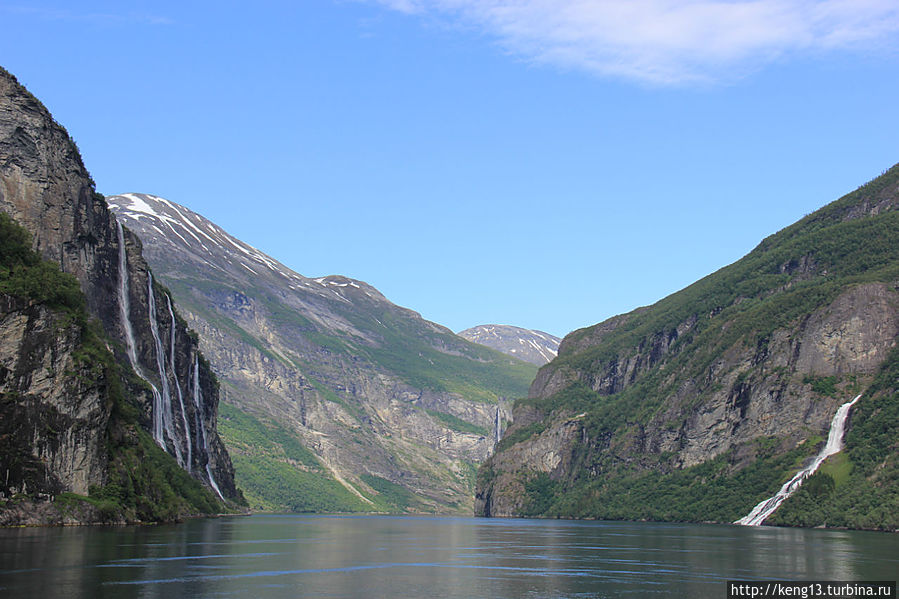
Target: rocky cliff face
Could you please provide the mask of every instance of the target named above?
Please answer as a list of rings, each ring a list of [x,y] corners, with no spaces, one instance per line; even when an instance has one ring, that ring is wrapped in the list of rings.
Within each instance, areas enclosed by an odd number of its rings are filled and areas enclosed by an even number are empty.
[[[837,407],[868,387],[893,353],[899,333],[899,255],[893,249],[899,236],[899,169],[893,168],[881,178],[768,239],[744,259],[656,304],[568,335],[561,345],[558,358],[540,370],[529,392],[529,399],[516,404],[513,426],[498,451],[480,471],[476,509],[483,515],[543,514],[664,519],[735,519],[779,487],[782,478],[824,438]],[[704,517],[677,503],[703,487],[707,496],[721,493]],[[778,456],[789,456],[789,466],[775,465]]]
[[[241,485],[261,508],[320,509],[321,502],[302,503],[296,498],[316,493],[345,498],[335,505],[342,510],[471,512],[474,466],[488,456],[508,417],[505,400],[524,395],[535,370],[531,366],[459,338],[450,331],[392,303],[368,283],[339,276],[307,278],[230,235],[210,221],[174,202],[145,194],[126,194],[107,198],[114,213],[142,238],[145,254],[193,329],[199,332],[201,346],[223,383],[225,402],[238,410],[222,425],[232,427],[231,448]],[[263,452],[247,441],[250,421],[267,428],[266,439],[285,432],[281,446]],[[315,455],[312,461],[287,457],[292,438]],[[295,479],[297,487],[288,498],[270,483],[275,480]]]
[[[478,343],[538,366],[542,366],[552,360],[557,355],[561,339],[544,332],[506,325],[479,325],[459,332],[458,335],[473,342]]]
[[[236,496],[231,463],[216,432],[217,385],[205,361],[199,357],[197,342],[171,308],[167,293],[153,282],[138,241],[129,231],[120,229],[82,163],[75,144],[41,104],[4,71],[0,70],[0,208],[31,233],[34,249],[77,278],[86,299],[88,313],[100,321],[107,336],[116,342],[119,360],[133,367],[146,384],[147,392],[144,401],[145,420],[157,443],[177,459],[180,464],[225,497]],[[53,445],[61,452],[47,463],[78,463],[85,452],[95,456],[96,438],[91,442]],[[81,482],[60,471],[60,483],[69,490],[80,489],[102,469],[102,457]],[[83,417],[101,429],[105,420],[92,412],[102,408],[92,404]],[[62,398],[60,411],[71,400]],[[44,340],[49,349],[55,342]]]
[[[90,485],[105,484],[107,463],[105,430],[110,416],[105,382],[92,377],[91,365],[75,357],[81,345],[81,328],[58,312],[23,298],[0,294],[0,391],[3,403],[0,423],[3,463],[1,488],[3,497],[32,494],[47,499],[65,491],[87,495]]]

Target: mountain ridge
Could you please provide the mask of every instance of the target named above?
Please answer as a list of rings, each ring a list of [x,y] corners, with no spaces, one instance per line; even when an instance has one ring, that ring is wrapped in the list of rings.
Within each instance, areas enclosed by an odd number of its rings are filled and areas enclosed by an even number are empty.
[[[307,278],[233,237],[203,217],[176,203],[146,194],[125,194],[106,198],[112,210],[143,238],[146,255],[193,328],[201,333],[202,347],[223,382],[225,401],[230,407],[222,428],[231,431],[231,445],[239,480],[257,506],[269,509],[314,509],[272,487],[275,472],[300,486],[315,487],[349,510],[469,512],[476,464],[487,458],[508,415],[507,405],[513,397],[524,396],[536,370],[532,366],[460,338],[443,326],[422,319],[417,312],[394,305],[368,283],[337,275]],[[245,441],[249,430],[268,430],[285,441],[262,455]],[[298,470],[286,456],[294,445],[308,451],[306,470]]]
[[[529,329],[508,325],[486,324],[465,329],[457,333],[461,337],[513,356],[538,366],[542,366],[556,357],[561,339],[543,331]]]
[[[512,428],[479,473],[478,508],[483,515],[542,515],[659,520],[734,521],[791,477],[802,460],[812,457],[839,404],[865,391],[852,413],[845,456],[861,455],[855,429],[864,414],[889,430],[898,430],[889,390],[875,393],[872,384],[891,365],[899,327],[899,252],[895,250],[899,232],[899,164],[867,184],[766,239],[744,258],[651,305],[571,333],[561,343],[558,357],[538,372],[527,399],[516,403]],[[897,527],[891,516],[873,524],[867,513],[832,515],[827,523],[858,527]],[[897,504],[897,489],[871,471],[855,486],[870,489],[871,480],[883,480],[879,495],[887,505]],[[896,451],[880,445],[882,463],[895,467]],[[826,500],[851,493],[844,478]],[[771,520],[793,510],[789,499]],[[857,477],[869,465],[867,456],[857,464]],[[869,406],[881,402],[885,408],[872,413]]]

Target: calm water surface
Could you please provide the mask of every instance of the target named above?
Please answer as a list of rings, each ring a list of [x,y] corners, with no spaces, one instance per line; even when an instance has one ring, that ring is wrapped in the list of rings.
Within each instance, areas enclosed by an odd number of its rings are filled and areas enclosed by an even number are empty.
[[[407,517],[259,515],[194,521],[172,526],[98,528],[0,529],[0,597],[74,598],[89,597],[178,599],[183,597],[450,598],[672,597],[726,597],[726,579],[847,580],[895,580],[899,571],[899,534],[675,524]]]

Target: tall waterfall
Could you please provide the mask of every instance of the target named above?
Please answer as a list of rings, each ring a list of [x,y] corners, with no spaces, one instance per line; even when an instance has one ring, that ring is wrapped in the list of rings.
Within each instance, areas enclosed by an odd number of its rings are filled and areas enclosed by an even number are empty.
[[[126,346],[129,359],[133,367],[137,370],[137,360],[135,339],[132,325],[130,321],[130,300],[127,258],[122,223],[116,220],[119,249],[119,291],[120,299],[119,304],[120,312],[120,316],[125,334]]]
[[[203,451],[206,456],[206,465],[205,467],[209,482],[220,498],[224,498],[214,478],[209,462],[208,444],[202,417],[201,404],[201,390],[199,380],[198,354],[195,354],[193,368],[193,399],[195,404],[196,410],[197,428],[202,444]]]
[[[151,333],[155,344],[158,373],[161,381],[161,415],[165,431],[172,443],[178,464],[183,467],[185,462],[175,432],[172,417],[172,399],[165,367],[165,354],[159,333],[152,274],[148,272],[148,289],[149,321]]]
[[[859,395],[852,400],[841,405],[838,409],[832,421],[826,445],[809,466],[801,470],[781,487],[777,494],[761,502],[746,516],[733,523],[750,526],[759,526],[778,509],[781,504],[801,486],[805,479],[812,475],[828,457],[842,450],[846,422],[851,408],[862,395]]]
[[[168,311],[171,319],[169,366],[174,380],[177,393],[183,426],[187,451],[186,466],[189,472],[192,471],[192,443],[190,431],[184,404],[182,390],[177,378],[175,354],[176,321],[173,310],[170,296],[166,293]]]
[[[119,301],[120,317],[125,336],[126,349],[129,360],[136,374],[150,386],[153,397],[152,414],[153,418],[152,435],[158,445],[167,451],[166,436],[171,440],[177,462],[191,472],[193,460],[193,445],[182,390],[177,378],[175,347],[176,335],[176,321],[170,297],[166,294],[167,305],[171,322],[168,367],[175,382],[187,452],[186,464],[174,426],[172,398],[166,367],[166,357],[159,330],[152,274],[148,272],[148,301],[150,330],[155,344],[157,367],[162,390],[156,387],[143,372],[138,361],[135,336],[130,317],[130,295],[127,256],[122,224],[117,221],[117,230],[119,246]],[[195,354],[193,368],[193,397],[195,408],[196,427],[206,458],[205,468],[209,483],[220,498],[225,499],[216,482],[208,461],[208,444],[202,417],[201,394],[199,379],[198,358]]]
[[[156,443],[165,450],[166,446],[163,434],[162,397],[158,389],[143,373],[137,358],[135,337],[130,318],[130,295],[127,257],[122,224],[116,220],[119,249],[119,300],[120,316],[125,334],[126,348],[130,362],[136,374],[150,386],[153,397],[152,413],[153,419],[152,435]]]

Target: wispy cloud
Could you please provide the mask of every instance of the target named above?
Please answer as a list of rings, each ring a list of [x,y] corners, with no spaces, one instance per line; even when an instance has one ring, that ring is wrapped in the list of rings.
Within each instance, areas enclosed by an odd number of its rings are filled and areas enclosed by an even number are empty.
[[[894,45],[899,31],[899,4],[894,0],[369,0],[403,13],[437,17],[475,27],[496,38],[506,50],[532,61],[659,84],[678,84],[688,82],[718,80],[741,74],[785,55]]]

